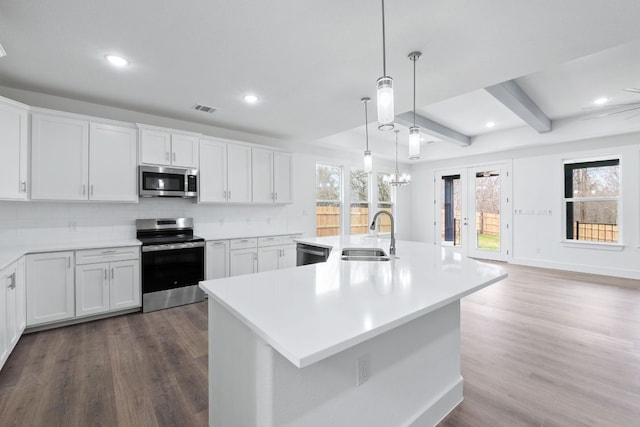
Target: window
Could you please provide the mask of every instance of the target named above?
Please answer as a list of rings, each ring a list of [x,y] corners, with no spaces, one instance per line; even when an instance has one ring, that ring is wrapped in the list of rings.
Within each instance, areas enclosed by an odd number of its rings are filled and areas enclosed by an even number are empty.
[[[340,235],[342,188],[342,170],[340,166],[316,163],[316,217],[317,225],[316,234],[318,237]]]
[[[350,170],[350,234],[355,235],[368,234],[369,218],[369,174],[363,170],[355,169]]]
[[[443,225],[441,239],[442,243],[461,247],[461,175],[451,175],[449,176],[442,176],[441,183],[442,216],[441,223]]]
[[[618,243],[620,238],[618,223],[620,184],[620,159],[609,159],[607,160],[589,161],[565,163],[564,168],[564,195],[566,210],[566,240]]]
[[[385,210],[393,214],[393,200],[392,189],[389,183],[390,175],[386,173],[377,173],[377,211],[381,210]],[[391,222],[389,217],[385,215],[378,217],[378,230],[382,233],[391,231]]]

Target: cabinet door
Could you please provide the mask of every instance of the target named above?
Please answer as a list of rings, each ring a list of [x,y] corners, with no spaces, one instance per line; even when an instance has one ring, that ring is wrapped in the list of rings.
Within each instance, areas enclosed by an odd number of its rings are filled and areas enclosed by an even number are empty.
[[[70,319],[75,316],[74,270],[73,265],[74,256],[73,252],[56,252],[39,254],[27,255],[26,263],[27,295],[27,326],[32,326],[49,322]]]
[[[227,277],[229,276],[229,256],[228,241],[215,241],[207,242],[206,249],[206,279],[209,280]]]
[[[278,245],[273,247],[261,248],[258,249],[258,272],[263,272],[273,270],[277,270],[279,267],[279,260],[281,252],[281,249]]]
[[[296,258],[297,254],[296,249],[296,244],[292,245],[281,246],[281,255],[279,261],[279,269],[287,268],[296,267]]]
[[[137,201],[137,130],[130,128],[97,123],[90,123],[90,161],[89,196],[90,200],[107,201],[128,201],[133,202]]]
[[[284,153],[274,152],[273,160],[274,170],[273,176],[274,178],[274,197],[276,203],[292,203],[291,190],[291,181],[292,159],[290,154]]]
[[[209,140],[200,140],[199,193],[199,201],[205,203],[226,202],[227,198],[227,144],[220,142]]]
[[[0,309],[3,311],[0,314],[0,368],[4,365],[9,353],[9,337],[7,321],[8,316],[6,314],[8,286],[8,268],[0,271]]]
[[[151,129],[141,128],[140,131],[140,139],[141,163],[150,164],[167,165],[171,165],[171,135],[169,132]]]
[[[109,309],[109,263],[101,263],[99,264],[89,264],[76,267],[75,303],[76,307],[76,317],[91,315],[107,312]]]
[[[0,159],[2,159],[2,167],[0,167],[0,199],[26,199],[27,195],[27,125],[28,117],[27,110],[19,107],[0,102]]]
[[[18,306],[18,300],[17,296],[18,292],[17,287],[17,262],[4,269],[4,281],[0,282],[6,288],[6,339],[7,345],[9,350],[13,348],[19,337],[18,314],[17,310]]]
[[[172,148],[171,162],[173,166],[194,168],[198,168],[198,154],[199,138],[196,136],[177,134],[171,134],[171,150]]]
[[[254,203],[274,203],[273,180],[273,151],[254,148],[252,150],[252,183],[253,197],[252,199]]]
[[[251,148],[244,146],[232,144],[227,144],[228,198],[228,202],[233,203],[250,203],[252,200],[251,181]]]
[[[247,274],[251,274],[257,272],[257,249],[243,249],[241,250],[234,250],[230,251],[230,276],[234,276]]]
[[[117,310],[141,306],[140,266],[139,260],[130,260],[110,263],[110,269],[109,274],[111,282],[110,285],[110,310]]]
[[[23,333],[26,326],[26,262],[24,256],[17,261],[16,282],[16,310],[18,334],[19,336]]]
[[[39,114],[32,114],[32,121],[31,167],[32,183],[31,198],[35,200],[88,200],[88,148],[89,122],[80,120]]]

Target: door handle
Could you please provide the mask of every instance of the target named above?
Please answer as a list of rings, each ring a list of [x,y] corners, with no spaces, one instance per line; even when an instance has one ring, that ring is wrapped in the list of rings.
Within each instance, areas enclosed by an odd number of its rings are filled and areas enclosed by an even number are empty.
[[[173,161],[176,161],[176,154],[177,153],[173,152],[173,156],[172,157]]]

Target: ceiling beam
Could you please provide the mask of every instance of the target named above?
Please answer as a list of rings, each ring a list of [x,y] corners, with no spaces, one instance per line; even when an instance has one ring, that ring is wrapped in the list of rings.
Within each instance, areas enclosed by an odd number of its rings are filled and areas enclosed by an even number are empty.
[[[440,139],[455,143],[461,146],[469,146],[471,142],[471,138],[468,136],[447,127],[439,123],[417,114],[415,116],[415,124],[421,128],[421,130]],[[414,126],[414,116],[413,112],[406,112],[395,116],[396,123],[409,127]]]
[[[537,105],[529,97],[514,80],[509,80],[486,88],[484,89],[504,105],[539,133],[544,133],[552,130],[552,122]]]

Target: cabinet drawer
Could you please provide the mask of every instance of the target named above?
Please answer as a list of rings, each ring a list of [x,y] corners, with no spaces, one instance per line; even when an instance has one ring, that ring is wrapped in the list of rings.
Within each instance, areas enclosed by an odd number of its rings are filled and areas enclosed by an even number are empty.
[[[257,239],[255,238],[246,238],[242,239],[236,239],[230,240],[230,248],[231,250],[238,249],[253,248],[257,247]]]
[[[258,245],[259,247],[263,247],[279,245],[282,243],[282,238],[286,236],[268,236],[266,237],[262,237],[258,238]]]
[[[127,247],[107,248],[95,249],[76,251],[76,265],[90,264],[95,263],[140,259],[140,247],[136,246],[132,247]]]
[[[302,237],[302,234],[291,234],[287,235],[280,236],[281,238],[280,242],[284,245],[292,244],[296,244],[295,239],[298,239]]]

